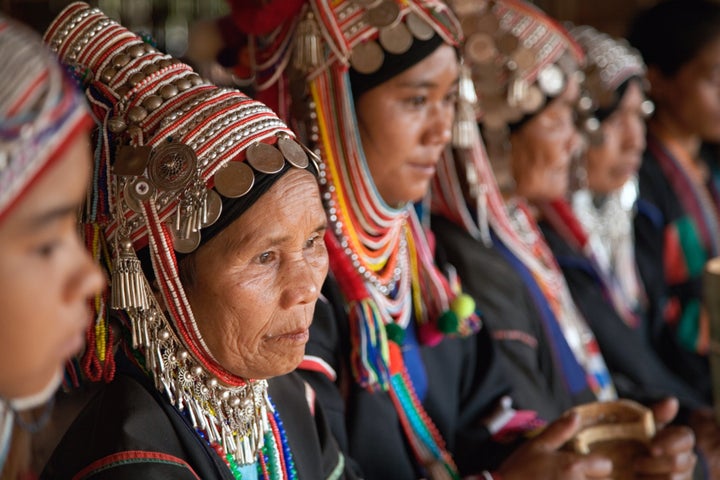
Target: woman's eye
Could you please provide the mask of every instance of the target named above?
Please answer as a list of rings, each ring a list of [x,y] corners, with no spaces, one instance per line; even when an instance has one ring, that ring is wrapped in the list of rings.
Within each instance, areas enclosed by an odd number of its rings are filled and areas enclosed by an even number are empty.
[[[453,104],[457,102],[458,98],[458,92],[457,90],[453,90],[446,95],[445,100],[446,103],[451,103]]]
[[[266,264],[271,262],[273,260],[274,256],[273,252],[263,252],[257,257],[258,259],[258,263],[262,264]]]
[[[39,247],[35,248],[35,253],[41,257],[46,259],[51,257],[56,252],[60,245],[61,242],[53,241],[47,243],[41,244]]]
[[[318,243],[323,241],[322,237],[319,235],[314,235],[314,236],[307,240],[306,243],[305,247],[308,248],[312,248],[319,245],[318,244]]]
[[[422,96],[416,96],[409,98],[407,101],[408,104],[414,107],[418,107],[423,106],[426,102],[427,101],[426,97]]]

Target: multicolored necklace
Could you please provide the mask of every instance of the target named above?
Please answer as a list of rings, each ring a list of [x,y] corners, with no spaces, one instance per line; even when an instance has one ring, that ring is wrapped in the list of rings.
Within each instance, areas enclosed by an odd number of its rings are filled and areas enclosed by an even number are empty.
[[[289,446],[283,423],[272,400],[268,397],[271,407],[268,412],[268,428],[263,434],[264,441],[261,449],[258,453],[254,463],[248,464],[239,463],[235,456],[230,452],[226,451],[222,444],[216,441],[210,441],[206,431],[200,429],[196,429],[198,436],[205,440],[228,467],[236,480],[262,479],[267,480],[297,480],[297,472],[291,450]]]

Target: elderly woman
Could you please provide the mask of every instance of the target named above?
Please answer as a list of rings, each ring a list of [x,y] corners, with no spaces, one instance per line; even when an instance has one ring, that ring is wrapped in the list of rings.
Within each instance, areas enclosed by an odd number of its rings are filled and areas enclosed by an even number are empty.
[[[578,418],[567,416],[518,449],[518,433],[538,425],[533,412],[513,410],[486,328],[480,329],[471,299],[460,294],[454,278],[445,277],[433,262],[430,245],[412,203],[425,196],[440,157],[450,143],[458,91],[457,22],[444,3],[435,1],[331,2],[319,1],[298,2],[285,19],[244,2],[233,2],[235,28],[246,34],[240,42],[237,33],[227,36],[240,59],[235,74],[255,77],[260,97],[289,113],[320,154],[325,204],[331,227],[326,237],[333,277],[324,289],[337,317],[314,322],[303,368],[333,418],[332,426],[337,438],[369,478],[448,478],[481,473],[484,478],[603,478],[611,472],[608,460],[596,456],[582,457],[558,450],[579,428]],[[455,131],[469,133],[458,121]],[[514,448],[512,459],[504,460]]]
[[[718,65],[720,61],[720,4],[704,0],[689,2],[671,0],[637,15],[630,27],[627,39],[640,51],[648,68],[649,96],[657,107],[648,122],[647,144],[639,174],[639,194],[636,236],[639,265],[651,303],[661,309],[654,316],[665,320],[653,329],[655,344],[668,365],[684,378],[709,402],[711,395],[711,382],[706,354],[709,347],[709,321],[701,307],[701,278],[705,261],[720,254],[720,190],[718,186],[718,155],[703,142],[720,143],[720,95],[718,91]]]
[[[82,78],[100,128],[97,134],[95,179],[88,207],[92,247],[110,263],[112,282],[109,294],[97,300],[97,319],[90,332],[94,355],[86,356],[87,373],[112,370],[113,325],[108,325],[107,308],[113,309],[122,324],[116,376],[92,399],[67,432],[44,471],[43,478],[288,478],[341,478],[345,466],[315,404],[311,390],[291,372],[301,360],[328,261],[323,239],[326,223],[312,161],[272,110],[234,90],[218,88],[205,82],[186,65],[163,54],[100,12],[80,2],[66,8],[46,31],[46,43]]]
[[[0,16],[0,60],[4,66],[0,74],[3,90],[0,96],[0,250],[0,302],[3,306],[0,322],[0,471],[13,478],[28,466],[16,464],[28,453],[14,450],[8,455],[13,424],[29,427],[18,415],[20,411],[49,402],[60,383],[64,362],[81,349],[90,315],[87,301],[102,287],[103,277],[82,244],[77,231],[77,212],[84,199],[91,168],[91,153],[88,147],[91,122],[85,103],[52,55],[44,49],[36,34]]]
[[[459,152],[459,162],[445,161],[440,166],[435,186],[433,226],[445,256],[457,269],[485,313],[502,356],[510,362],[517,403],[524,408],[536,406],[545,419],[554,419],[569,407],[590,401],[615,399],[615,388],[592,331],[577,307],[560,270],[537,225],[538,205],[563,196],[568,186],[568,166],[582,145],[574,123],[574,110],[579,88],[576,72],[581,58],[572,39],[554,22],[532,6],[517,1],[500,1],[464,10],[463,20],[468,36],[464,47],[471,64],[480,100],[481,120],[487,137],[490,159],[502,184],[504,196],[498,191],[481,148]],[[685,429],[667,428],[654,439],[655,445],[663,445],[662,458],[642,458],[637,467],[645,474],[690,475],[694,463],[692,435]],[[667,401],[655,409],[661,423],[674,418],[676,405]]]
[[[645,143],[644,118],[653,108],[644,95],[644,67],[640,55],[626,44],[585,26],[572,28],[571,33],[586,53],[585,78],[579,105],[582,127],[588,139],[588,146],[575,176],[584,183],[572,193],[570,201],[560,198],[541,204],[543,220],[540,224],[547,241],[565,275],[575,302],[597,336],[600,347],[615,378],[619,378],[618,389],[622,396],[650,398],[667,395],[676,395],[683,406],[694,409],[704,405],[703,398],[665,366],[648,341],[647,303],[643,284],[638,273],[634,249],[633,222],[637,192],[636,175]]]

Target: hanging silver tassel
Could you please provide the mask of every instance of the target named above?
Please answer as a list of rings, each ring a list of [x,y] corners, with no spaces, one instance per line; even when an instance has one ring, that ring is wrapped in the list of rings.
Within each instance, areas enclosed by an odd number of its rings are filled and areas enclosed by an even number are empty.
[[[111,308],[126,310],[133,308],[142,309],[147,309],[149,305],[144,286],[144,281],[143,274],[140,262],[135,253],[133,247],[132,242],[128,238],[123,238],[118,241],[111,281]]]
[[[320,65],[323,57],[321,38],[321,33],[314,16],[313,12],[308,12],[306,16],[301,20],[297,28],[296,39],[293,62],[293,66],[302,72],[307,72],[312,70]]]
[[[472,146],[474,129],[478,129],[475,111],[475,107],[477,103],[477,96],[474,85],[472,81],[470,70],[467,65],[461,64],[458,89],[458,99],[456,112],[453,124],[452,135],[452,145],[456,148],[469,148]]]

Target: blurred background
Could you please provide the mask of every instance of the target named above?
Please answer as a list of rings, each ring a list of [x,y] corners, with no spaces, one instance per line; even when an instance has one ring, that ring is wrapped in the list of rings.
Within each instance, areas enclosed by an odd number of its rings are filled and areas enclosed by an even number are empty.
[[[222,16],[228,11],[226,0],[96,0],[87,2],[99,7],[110,16],[121,21],[123,25],[138,33],[146,33],[152,36],[160,49],[178,57],[184,56],[187,48],[188,30],[198,20]],[[578,24],[588,24],[615,36],[622,36],[630,18],[639,10],[654,4],[661,0],[534,0],[535,4],[559,20],[568,20]],[[55,15],[73,0],[0,0],[0,10],[29,24],[42,32]]]

